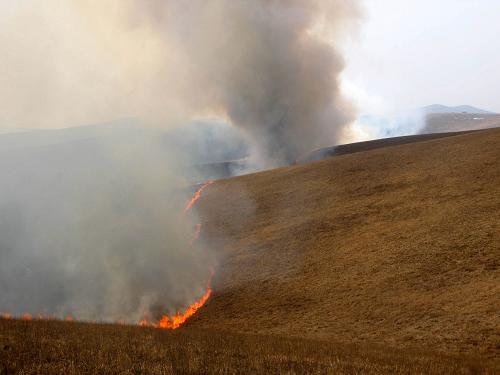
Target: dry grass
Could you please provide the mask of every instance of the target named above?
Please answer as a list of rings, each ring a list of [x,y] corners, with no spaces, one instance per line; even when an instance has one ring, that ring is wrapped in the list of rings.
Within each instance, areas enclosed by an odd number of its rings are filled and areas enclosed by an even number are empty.
[[[316,341],[275,337],[234,334],[226,334],[219,332],[184,330],[174,332],[135,327],[58,322],[0,321],[0,374],[195,374],[272,373],[289,374],[324,373],[347,374],[406,374],[411,373],[434,374],[494,374],[496,369],[474,359],[452,357],[421,352],[388,350],[383,348],[362,348]]]
[[[489,130],[440,139],[340,156],[326,160],[217,182],[205,194],[199,205],[204,221],[203,239],[220,250],[222,267],[216,273],[215,294],[205,308],[189,322],[189,326],[260,334],[264,333],[356,343],[371,343],[404,348],[428,348],[449,353],[468,353],[496,359],[500,354],[500,154],[500,130]]]
[[[450,132],[435,133],[412,135],[395,137],[378,139],[367,141],[345,144],[313,150],[297,159],[297,163],[300,164],[324,159],[328,157],[338,156],[379,149],[389,147],[414,143],[421,142],[458,135],[463,135],[475,130],[470,131]]]

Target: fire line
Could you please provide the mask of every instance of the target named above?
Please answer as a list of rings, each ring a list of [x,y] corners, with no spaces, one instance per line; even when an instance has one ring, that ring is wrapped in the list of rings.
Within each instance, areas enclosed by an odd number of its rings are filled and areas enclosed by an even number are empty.
[[[141,326],[151,327],[165,329],[177,329],[199,310],[208,300],[212,293],[212,279],[214,275],[214,270],[211,268],[209,278],[207,282],[205,293],[196,301],[186,308],[185,312],[177,312],[174,316],[165,315],[156,323],[144,318],[138,324]],[[187,203],[184,212],[185,216],[193,206],[194,207],[201,197],[202,193],[209,185],[213,184],[213,181],[207,181],[194,193],[192,197]],[[21,320],[30,321],[35,319],[38,320],[56,320],[57,318],[53,316],[39,314],[34,318],[30,313],[25,313],[20,318]],[[201,224],[196,224],[192,240],[190,242],[190,246],[193,246],[200,236],[201,232]],[[0,318],[8,320],[15,318],[11,313],[1,313]],[[73,322],[74,320],[73,316],[69,315],[64,319],[69,322]]]
[[[151,322],[147,319],[142,319],[139,323],[140,326],[151,327],[166,329],[177,329],[199,310],[209,299],[212,293],[212,289],[211,285],[215,270],[211,269],[210,277],[207,282],[206,291],[201,298],[196,301],[189,306],[187,308],[184,312],[178,312],[172,316],[165,315],[156,323]],[[192,207],[199,201],[204,190],[214,182],[212,181],[207,181],[196,191],[188,202],[183,213],[187,214]],[[201,233],[201,224],[196,224],[195,231],[193,237],[190,243],[191,247],[198,240]]]

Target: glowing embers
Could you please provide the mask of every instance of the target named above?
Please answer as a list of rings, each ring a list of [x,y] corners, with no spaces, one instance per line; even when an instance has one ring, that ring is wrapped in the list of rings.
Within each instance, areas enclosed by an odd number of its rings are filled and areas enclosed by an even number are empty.
[[[14,315],[10,313],[6,312],[2,313],[0,313],[0,319],[10,320],[12,319],[16,319],[25,321],[40,320],[46,321],[53,320],[51,321],[60,320],[58,321],[64,320],[70,322],[74,321],[73,317],[70,315],[66,316],[65,318],[59,317],[55,315],[47,315],[41,314],[33,315],[29,313],[24,313],[20,315]]]

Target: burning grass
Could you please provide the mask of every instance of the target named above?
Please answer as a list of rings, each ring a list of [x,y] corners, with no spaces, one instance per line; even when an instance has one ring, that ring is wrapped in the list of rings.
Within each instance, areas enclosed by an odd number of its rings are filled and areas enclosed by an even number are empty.
[[[160,319],[156,321],[148,317],[143,317],[137,324],[143,327],[149,327],[165,329],[178,329],[206,303],[212,294],[212,281],[215,271],[213,268],[211,268],[205,291],[201,297],[189,305],[184,311],[179,311],[173,315],[163,315]],[[34,316],[30,313],[25,313],[20,316],[15,317],[10,312],[1,312],[0,317],[7,320],[15,318],[26,321],[37,320],[58,320],[58,317],[52,315],[38,314]],[[196,190],[191,198],[187,203],[184,212],[186,216],[200,199],[204,190],[214,182],[212,181],[207,181]],[[202,227],[200,223],[195,226],[192,240],[189,242],[192,247],[200,237]],[[74,321],[73,317],[69,315],[64,319],[67,321]]]
[[[499,244],[498,218],[500,175],[498,167],[500,132],[496,130],[345,156],[309,165],[299,166],[218,182],[205,192],[200,203],[204,240],[217,246],[225,256],[223,266],[214,277],[214,295],[181,329],[173,331],[129,326],[88,324],[59,321],[30,321],[0,319],[0,374],[143,373],[322,373],[353,374],[357,373],[500,374],[498,334],[498,258]],[[200,234],[201,224],[195,229],[195,238]]]
[[[173,316],[163,315],[161,319],[157,323],[153,323],[145,319],[141,320],[139,323],[140,326],[145,327],[151,327],[165,329],[177,329],[180,327],[202,307],[203,307],[210,297],[212,293],[211,280],[213,276],[213,271],[207,284],[207,288],[205,292],[202,297],[193,303],[183,312],[179,312]]]
[[[221,374],[234,373],[294,373],[379,374],[384,373],[401,374],[414,373],[437,374],[496,374],[500,368],[470,357],[458,357],[414,351],[400,351],[382,347],[364,347],[309,340],[257,335],[250,335],[187,329],[168,331],[132,326],[104,325],[55,321],[0,320],[0,374],[92,374],[96,373],[107,374],[139,373],[160,374],[199,373]]]
[[[182,325],[200,309],[209,299],[212,293],[212,289],[211,285],[215,270],[211,269],[210,276],[208,280],[205,293],[197,300],[187,307],[184,312],[177,312],[174,316],[163,315],[161,319],[158,322],[154,322],[144,317],[139,323],[140,326],[167,329],[177,329]],[[212,181],[207,181],[196,190],[192,197],[187,203],[184,213],[187,214],[196,204],[200,199],[204,190],[214,182]],[[198,239],[201,233],[201,224],[196,224],[193,236],[189,246],[193,246]]]

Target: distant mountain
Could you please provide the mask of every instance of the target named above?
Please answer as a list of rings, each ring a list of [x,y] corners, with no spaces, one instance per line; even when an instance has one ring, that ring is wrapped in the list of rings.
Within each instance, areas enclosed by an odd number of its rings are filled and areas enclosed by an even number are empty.
[[[151,128],[143,126],[135,119],[125,119],[117,121],[93,125],[56,129],[11,131],[0,135],[0,168],[15,170],[21,164],[36,170],[40,169],[39,165],[52,166],[56,169],[71,162],[77,167],[90,170],[108,162],[110,152],[140,145],[144,147],[154,147],[151,152],[156,152],[166,159],[157,161],[166,165],[175,158],[176,165],[181,166],[186,178],[190,181],[196,181],[226,177],[243,169],[240,160],[248,155],[249,146],[239,129],[226,123],[210,120],[193,122],[174,128]]]
[[[439,104],[434,104],[421,108],[424,113],[427,114],[451,113],[460,113],[483,114],[495,114],[492,112],[474,107],[469,105],[451,106],[447,106]]]

